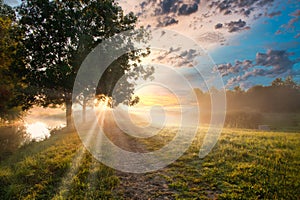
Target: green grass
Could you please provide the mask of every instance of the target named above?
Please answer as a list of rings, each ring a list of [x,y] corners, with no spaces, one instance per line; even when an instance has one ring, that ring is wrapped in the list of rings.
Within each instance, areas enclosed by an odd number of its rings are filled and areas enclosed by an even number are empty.
[[[173,189],[175,199],[194,199],[196,198],[205,199],[300,199],[300,133],[295,133],[265,132],[243,129],[224,129],[222,134],[213,150],[208,156],[203,159],[199,159],[198,154],[199,148],[202,143],[204,134],[206,130],[203,128],[191,147],[182,157],[162,171],[169,184],[169,188]],[[150,140],[144,142],[149,146],[154,149],[163,144],[167,137],[173,138],[173,136],[163,131],[156,141]]]
[[[113,170],[97,162],[84,148],[75,132],[60,131],[45,141],[38,143],[32,143],[21,148],[14,154],[0,164],[0,199],[83,199],[87,197],[95,199],[108,199],[113,196],[111,190],[117,185],[118,179],[113,175]]]
[[[300,133],[265,132],[242,129],[225,129],[216,145],[210,154],[203,159],[199,159],[198,152],[206,129],[201,129],[188,151],[177,161],[159,172],[149,173],[144,176],[149,179],[158,175],[165,180],[174,199],[300,199]],[[121,192],[116,191],[120,182],[115,171],[99,163],[85,150],[75,132],[59,131],[47,140],[39,143],[31,143],[21,148],[0,163],[0,199],[119,199],[124,198]],[[173,137],[175,129],[163,130],[157,137],[143,141],[150,150],[159,148]],[[164,194],[158,190],[156,195],[150,197],[154,199]]]

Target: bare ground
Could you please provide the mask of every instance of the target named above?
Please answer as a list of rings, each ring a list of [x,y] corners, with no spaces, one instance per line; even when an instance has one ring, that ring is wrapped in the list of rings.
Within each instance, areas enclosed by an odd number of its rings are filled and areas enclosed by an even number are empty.
[[[117,171],[116,173],[120,180],[120,185],[113,191],[124,199],[139,200],[143,200],[154,199],[165,200],[174,199],[174,193],[176,192],[168,187],[168,183],[163,174],[163,170],[152,173],[138,174],[128,173]],[[108,117],[105,117],[104,125],[104,131],[109,139],[116,145],[121,148],[128,151],[135,152],[148,152],[147,148],[141,142],[126,134],[121,130],[117,126],[112,116]]]

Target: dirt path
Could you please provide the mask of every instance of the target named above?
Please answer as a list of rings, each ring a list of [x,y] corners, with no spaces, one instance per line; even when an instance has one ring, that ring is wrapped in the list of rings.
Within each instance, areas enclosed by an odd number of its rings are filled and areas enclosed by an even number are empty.
[[[169,199],[174,199],[173,195],[175,191],[169,189],[167,180],[164,179],[163,171],[152,173],[140,174],[126,173],[118,171],[116,173],[120,180],[119,186],[113,191],[125,199],[137,200],[160,199],[168,200]],[[130,136],[126,134],[121,130],[117,126],[115,121],[114,121],[111,113],[107,113],[104,123],[104,131],[108,138],[116,145],[121,148],[128,151],[135,152],[147,152],[147,150],[143,144],[137,140]]]
[[[173,195],[175,191],[173,191],[168,188],[168,184],[166,180],[165,180],[160,172],[155,173],[141,174],[133,174],[121,172],[117,172],[117,176],[121,179],[119,187],[116,188],[115,191],[123,196],[124,199],[143,200],[154,199],[165,200],[174,199]]]

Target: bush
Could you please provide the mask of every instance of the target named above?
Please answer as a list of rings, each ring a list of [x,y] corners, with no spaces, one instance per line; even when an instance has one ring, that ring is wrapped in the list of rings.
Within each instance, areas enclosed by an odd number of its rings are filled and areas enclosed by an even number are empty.
[[[0,161],[2,160],[6,157],[11,154],[20,147],[21,144],[25,141],[26,137],[25,130],[24,132],[24,127],[20,127],[15,125],[10,125],[12,126],[0,126]]]

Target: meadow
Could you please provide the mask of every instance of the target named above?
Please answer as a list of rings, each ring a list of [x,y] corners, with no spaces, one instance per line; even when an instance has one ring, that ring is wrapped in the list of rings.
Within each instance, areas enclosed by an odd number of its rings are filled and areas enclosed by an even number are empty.
[[[174,163],[159,171],[145,174],[129,174],[116,171],[98,162],[83,146],[76,132],[64,129],[52,132],[52,136],[47,140],[40,142],[31,142],[0,161],[0,199],[300,199],[300,134],[296,132],[265,132],[256,130],[227,128],[223,130],[222,134],[212,152],[202,160],[197,156],[206,128],[200,128],[197,136],[188,151]],[[149,140],[143,141],[149,150],[153,150],[159,148],[172,138],[177,128],[169,128],[161,131],[160,134]]]

